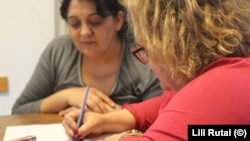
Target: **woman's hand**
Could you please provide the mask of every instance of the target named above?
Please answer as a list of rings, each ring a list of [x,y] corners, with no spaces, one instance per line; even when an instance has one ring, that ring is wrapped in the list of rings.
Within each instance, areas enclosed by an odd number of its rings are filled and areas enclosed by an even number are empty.
[[[133,116],[131,112],[125,109],[120,110],[113,112],[102,114],[91,112],[85,112],[82,121],[83,124],[79,127],[78,127],[76,122],[79,115],[80,110],[79,109],[75,109],[64,116],[63,125],[65,129],[66,134],[71,138],[75,135],[77,136],[77,139],[82,139],[87,136],[98,136],[102,134],[111,133],[120,133],[134,128],[135,122],[134,116]],[[115,138],[115,135],[114,137],[111,138]]]
[[[104,124],[102,116],[104,115],[92,112],[85,112],[84,115],[84,119],[82,119],[84,124],[79,128],[78,127],[76,122],[79,115],[80,111],[79,109],[75,109],[64,116],[63,125],[63,126],[65,129],[66,134],[71,138],[73,138],[76,134],[77,138],[78,139],[82,139],[86,136],[96,136],[102,134],[102,124]]]
[[[77,110],[75,109],[80,109],[75,107],[74,107],[70,107],[66,109],[60,111],[59,114],[60,116],[64,116],[72,111]]]
[[[81,109],[79,108],[74,107],[71,107],[67,108],[63,110],[62,109],[59,113],[60,116],[64,116],[70,112],[77,109]],[[120,105],[116,105],[115,108],[113,108],[109,107],[107,104],[105,105],[109,112],[119,110],[121,109],[121,106]],[[89,110],[88,110],[85,106],[86,110],[87,111],[91,111]]]
[[[85,109],[87,111],[92,111],[98,113],[107,113],[113,111],[117,109],[120,109],[120,106],[115,104],[109,97],[109,96],[95,88],[91,87],[90,87]],[[71,88],[67,89],[67,93],[71,95],[70,96],[68,99],[68,103],[70,106],[80,108],[81,106],[84,95],[83,95],[85,88],[80,87],[78,88]]]

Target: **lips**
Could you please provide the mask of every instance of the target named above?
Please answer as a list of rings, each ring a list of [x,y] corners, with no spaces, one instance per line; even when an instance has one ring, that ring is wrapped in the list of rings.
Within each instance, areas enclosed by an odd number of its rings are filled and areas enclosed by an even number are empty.
[[[90,45],[96,43],[93,41],[80,41],[80,44],[85,45]]]

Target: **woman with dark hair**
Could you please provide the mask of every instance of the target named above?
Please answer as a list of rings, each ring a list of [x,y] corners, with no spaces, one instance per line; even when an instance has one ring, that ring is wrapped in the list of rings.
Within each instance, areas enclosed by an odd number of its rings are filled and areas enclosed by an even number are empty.
[[[60,9],[62,18],[66,21],[69,34],[53,39],[43,53],[29,82],[20,96],[15,103],[12,110],[12,114],[29,113],[58,113],[62,115],[76,108],[80,108],[83,97],[83,93],[86,86],[90,86],[86,107],[86,111],[93,111],[99,113],[106,113],[120,108],[120,105],[142,101],[159,95],[162,91],[158,80],[152,71],[149,66],[140,64],[133,56],[130,52],[130,46],[134,43],[126,21],[124,8],[115,0],[63,0]]]
[[[145,64],[149,64],[159,79],[164,90],[163,94],[159,97],[153,98],[143,102],[123,105],[123,109],[118,111],[102,114],[90,112],[86,112],[82,121],[84,124],[78,127],[75,120],[79,117],[79,110],[75,110],[67,114],[64,119],[63,123],[66,132],[69,137],[77,136],[79,140],[88,135],[97,135],[105,133],[119,133],[104,139],[104,141],[183,141],[192,140],[189,135],[195,137],[200,136],[206,136],[202,139],[198,137],[193,140],[221,140],[225,137],[231,137],[231,129],[223,125],[250,125],[250,94],[249,90],[250,78],[250,57],[248,56],[250,49],[250,0],[121,0],[126,7],[134,30],[135,39],[138,44],[133,46],[131,50],[140,61]],[[203,130],[205,134],[196,134],[199,129],[193,130],[191,134],[187,134],[189,125],[220,125],[210,127],[215,130],[212,134],[207,132],[209,130]],[[242,139],[249,140],[249,133],[243,133]],[[217,135],[213,134],[215,131]]]

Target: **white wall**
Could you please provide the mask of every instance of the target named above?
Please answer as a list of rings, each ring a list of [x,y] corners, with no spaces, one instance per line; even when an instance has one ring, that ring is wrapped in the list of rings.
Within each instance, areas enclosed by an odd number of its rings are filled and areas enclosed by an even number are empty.
[[[16,99],[20,94],[26,84],[30,78],[36,64],[41,53],[52,38],[54,38],[56,29],[55,28],[55,17],[56,13],[55,2],[54,0],[0,0],[0,75],[7,75],[9,82],[9,88],[8,92],[0,93],[0,115],[7,115],[11,114],[11,108]]]

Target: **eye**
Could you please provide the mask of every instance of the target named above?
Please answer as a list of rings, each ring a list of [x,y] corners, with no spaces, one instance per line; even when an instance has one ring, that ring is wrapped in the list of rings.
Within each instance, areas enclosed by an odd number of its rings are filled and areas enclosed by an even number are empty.
[[[73,23],[69,24],[69,25],[74,28],[77,28],[82,24],[78,23]]]
[[[98,15],[93,15],[92,17],[91,15],[88,21],[90,22],[88,23],[94,26],[100,25],[102,23],[103,19],[103,18]]]
[[[89,21],[90,24],[94,26],[100,25],[102,22],[103,21]]]
[[[74,17],[70,17],[68,20],[68,25],[73,28],[77,28],[81,26],[81,24],[80,20]]]

